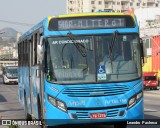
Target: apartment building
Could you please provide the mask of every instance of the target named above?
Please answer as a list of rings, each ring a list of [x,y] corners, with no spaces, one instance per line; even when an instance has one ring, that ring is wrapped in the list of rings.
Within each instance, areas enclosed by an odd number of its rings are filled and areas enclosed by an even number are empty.
[[[123,12],[127,10],[134,10],[139,8],[156,7],[160,7],[160,0],[67,0],[67,13],[71,13],[88,12],[93,12],[101,10],[101,11],[108,10],[113,10],[119,12]]]

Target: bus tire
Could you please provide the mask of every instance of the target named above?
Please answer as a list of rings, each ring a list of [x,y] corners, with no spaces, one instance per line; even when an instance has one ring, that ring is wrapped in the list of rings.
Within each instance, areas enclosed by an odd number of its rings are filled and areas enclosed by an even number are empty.
[[[38,119],[41,120],[42,119],[41,114],[42,114],[41,109],[41,105],[39,95],[37,101],[38,113]]]
[[[158,90],[158,88],[156,87],[154,87],[154,90]]]
[[[32,119],[31,115],[28,113],[28,109],[27,104],[26,93],[24,96],[24,108],[25,114],[25,118],[27,121],[31,121]]]
[[[127,122],[126,121],[124,122],[119,122],[114,124],[114,128],[127,128]]]
[[[3,76],[3,84],[6,84],[4,78]]]
[[[42,118],[41,113],[42,115],[41,108],[41,104],[39,96],[37,96],[38,98],[37,97],[37,101],[38,115],[38,120],[42,122],[42,124],[41,128],[48,128],[48,126],[46,126],[44,120]]]

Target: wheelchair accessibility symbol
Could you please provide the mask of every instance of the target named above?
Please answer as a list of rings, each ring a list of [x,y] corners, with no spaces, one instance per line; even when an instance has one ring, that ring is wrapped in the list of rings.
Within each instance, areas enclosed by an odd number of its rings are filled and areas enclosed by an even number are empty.
[[[98,66],[98,74],[102,74],[106,73],[104,64],[103,66]]]

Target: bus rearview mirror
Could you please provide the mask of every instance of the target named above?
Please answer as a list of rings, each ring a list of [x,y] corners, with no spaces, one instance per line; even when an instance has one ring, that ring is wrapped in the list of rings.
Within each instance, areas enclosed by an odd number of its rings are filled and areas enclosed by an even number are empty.
[[[44,43],[43,45],[44,39],[42,35],[40,38],[40,41],[38,45],[37,46],[37,59],[38,63],[42,64],[43,59],[44,55],[44,48],[43,50]]]

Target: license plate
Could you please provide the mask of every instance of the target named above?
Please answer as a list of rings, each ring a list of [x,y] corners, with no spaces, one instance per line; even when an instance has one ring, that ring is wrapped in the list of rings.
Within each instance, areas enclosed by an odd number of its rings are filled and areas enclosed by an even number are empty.
[[[102,113],[91,113],[90,116],[91,119],[97,119],[100,118],[98,119],[106,118],[106,113],[104,112]]]

